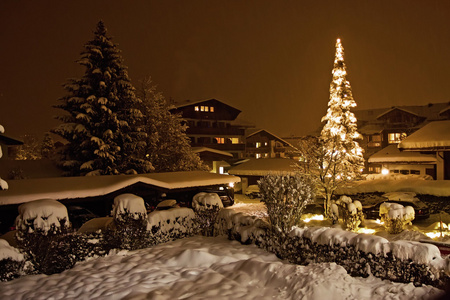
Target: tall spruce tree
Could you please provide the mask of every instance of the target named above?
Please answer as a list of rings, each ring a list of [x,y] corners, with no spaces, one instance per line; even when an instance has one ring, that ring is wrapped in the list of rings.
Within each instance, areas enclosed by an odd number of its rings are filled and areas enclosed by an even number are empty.
[[[68,175],[97,175],[148,172],[152,170],[151,164],[143,158],[143,152],[146,134],[143,130],[143,115],[139,108],[141,104],[135,93],[119,50],[107,33],[104,23],[100,21],[97,25],[93,39],[84,45],[84,50],[78,63],[85,68],[85,72],[81,79],[71,79],[64,86],[67,94],[56,107],[61,109],[68,113],[58,117],[63,123],[52,131],[68,141],[61,155],[61,162]]]
[[[311,175],[317,183],[318,189],[317,193],[322,195],[325,200],[325,213],[329,218],[331,215],[331,200],[336,190],[339,186],[360,175],[364,164],[363,151],[357,141],[361,136],[357,131],[357,119],[350,109],[357,105],[353,98],[350,83],[346,80],[347,73],[344,61],[344,50],[339,38],[336,44],[336,51],[332,76],[332,81],[330,85],[330,96],[327,113],[321,120],[325,123],[319,137],[306,137],[299,143],[299,148],[305,161],[299,164],[299,168],[303,173]]]
[[[143,108],[142,110],[145,115],[145,131],[147,134],[147,141],[145,151],[147,160],[152,164],[155,172],[189,171],[194,170],[207,170],[207,168],[202,162],[198,155],[192,152],[189,139],[186,134],[186,125],[183,125],[181,116],[170,112],[171,107],[167,102],[161,93],[156,91],[156,86],[152,84],[151,78],[147,78],[141,81],[141,85],[139,89],[139,95],[143,102]]]
[[[350,82],[346,79],[347,73],[344,61],[344,49],[340,40],[337,38],[334,65],[332,73],[332,81],[330,85],[330,96],[327,113],[321,120],[325,123],[321,132],[320,139],[323,150],[323,159],[320,165],[320,181],[326,200],[326,211],[329,215],[331,198],[338,186],[347,181],[351,180],[360,175],[364,164],[363,151],[357,140],[362,138],[357,129],[357,120],[351,109],[357,105],[353,97]]]

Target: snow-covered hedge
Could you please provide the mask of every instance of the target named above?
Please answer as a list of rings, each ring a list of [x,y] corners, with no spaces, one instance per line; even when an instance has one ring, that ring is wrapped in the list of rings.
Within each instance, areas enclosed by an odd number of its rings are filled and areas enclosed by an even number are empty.
[[[431,284],[442,288],[450,279],[450,257],[442,258],[438,248],[434,245],[408,241],[400,241],[390,242],[384,238],[377,236],[346,231],[339,228],[315,227],[306,227],[302,228],[294,227],[285,243],[279,244],[267,238],[268,224],[262,221],[235,211],[231,209],[225,209],[219,215],[216,232],[218,234],[224,234],[243,243],[254,243],[276,254],[282,258],[303,265],[316,262],[334,262],[344,267],[350,275],[366,277],[372,275],[384,279],[401,282],[411,282],[417,285],[422,284]]]
[[[192,202],[192,207],[195,213],[196,222],[198,227],[198,233],[199,233],[205,236],[213,236],[214,227],[219,211],[223,209],[223,204],[220,198],[217,193],[211,193],[201,192],[194,195]]]

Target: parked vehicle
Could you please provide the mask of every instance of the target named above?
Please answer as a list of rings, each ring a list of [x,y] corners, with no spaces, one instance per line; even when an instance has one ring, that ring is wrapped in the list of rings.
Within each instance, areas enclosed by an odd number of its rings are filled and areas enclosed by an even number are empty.
[[[67,208],[69,219],[69,220],[72,224],[72,228],[75,229],[79,229],[83,224],[92,219],[100,217],[91,211],[86,208],[79,206],[68,206]]]
[[[415,214],[415,220],[425,219],[430,217],[429,207],[423,202],[416,198],[414,201],[392,200],[385,199],[387,201],[382,201],[374,205],[368,206],[363,206],[363,212],[366,219],[380,219],[379,213],[380,207],[382,203],[396,203],[400,204],[405,207],[410,206],[414,208]]]
[[[248,186],[245,192],[245,195],[251,199],[257,198],[261,198],[261,194],[258,185],[251,185],[249,186]]]

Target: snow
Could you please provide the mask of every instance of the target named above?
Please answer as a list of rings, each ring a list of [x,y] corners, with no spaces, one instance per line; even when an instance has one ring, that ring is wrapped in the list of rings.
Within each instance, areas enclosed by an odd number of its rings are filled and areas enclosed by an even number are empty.
[[[194,210],[200,210],[216,206],[219,208],[223,208],[223,204],[220,198],[217,193],[211,193],[201,192],[195,195],[194,196],[192,202],[192,206]]]
[[[147,217],[147,212],[143,198],[140,197],[133,194],[126,193],[115,197],[113,206],[112,215],[115,219],[121,219],[123,214],[131,214],[131,217],[136,220],[143,216]]]
[[[410,150],[423,149],[431,149],[438,150],[436,149],[446,148],[450,147],[450,120],[440,121],[431,122],[404,139],[397,147],[404,150],[412,149]]]
[[[450,180],[426,180],[416,179],[406,176],[406,179],[393,180],[389,179],[383,179],[367,180],[355,181],[347,185],[337,189],[337,194],[346,195],[353,195],[358,193],[389,192],[413,192],[417,194],[425,194],[437,196],[450,196]]]
[[[230,169],[228,173],[233,175],[252,176],[264,176],[270,174],[279,174],[280,172],[287,173],[292,173],[296,171],[296,167],[297,161],[291,159],[283,158],[266,158],[262,159],[251,159],[236,166]]]
[[[52,227],[59,228],[61,224],[60,223],[64,218],[67,222],[69,221],[68,214],[66,207],[61,203],[55,200],[51,199],[41,199],[19,205],[18,211],[19,209],[19,214],[16,220],[16,225],[18,228],[27,229],[26,225],[30,225],[30,231],[32,226],[35,230],[39,229],[47,233]]]
[[[0,239],[0,261],[6,259],[11,259],[15,261],[24,261],[24,256],[23,254],[19,252],[19,250],[9,245],[9,244],[6,240],[2,239]]]
[[[133,175],[109,175],[89,177],[66,177],[12,180],[9,183],[9,189],[0,193],[0,205],[14,204],[32,201],[38,199],[48,198],[55,199],[68,199],[100,196],[105,195],[140,182],[165,189],[172,189],[227,184],[240,182],[240,178],[235,176],[218,174],[202,171],[188,171],[186,172],[175,172],[157,173]]]
[[[0,284],[0,298],[5,299],[132,299],[269,299],[414,299],[436,298],[444,293],[440,290],[429,286],[416,287],[412,284],[395,283],[370,276],[366,278],[352,277],[340,266],[333,263],[313,264],[306,266],[293,265],[279,259],[274,255],[264,251],[253,245],[245,245],[219,237],[212,238],[196,236],[140,250],[113,252],[109,256],[79,263],[73,268],[62,273],[49,276],[43,275],[31,275]]]
[[[404,207],[403,205],[395,203],[391,203],[385,202],[380,205],[380,210],[379,212],[380,216],[383,215],[387,215],[391,219],[404,218],[413,220],[415,216],[414,208],[410,206],[408,206]]]
[[[195,214],[193,210],[189,208],[174,208],[166,210],[156,210],[148,214],[148,219],[147,230],[158,229],[162,234],[166,234],[173,229],[179,232],[185,233],[189,231],[189,228],[191,228],[195,218]]]
[[[431,163],[436,163],[437,159],[435,154],[421,154],[420,152],[416,152],[400,151],[397,144],[392,144],[377,152],[371,156],[368,160],[369,163],[373,163],[396,162],[410,162]]]

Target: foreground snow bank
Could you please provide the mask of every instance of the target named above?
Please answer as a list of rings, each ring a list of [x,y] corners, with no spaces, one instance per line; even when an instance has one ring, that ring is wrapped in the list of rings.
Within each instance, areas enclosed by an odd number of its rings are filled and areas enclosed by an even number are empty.
[[[411,284],[392,283],[372,277],[364,278],[355,278],[348,275],[345,269],[334,263],[314,264],[300,266],[287,263],[253,245],[245,246],[237,242],[228,240],[222,237],[210,238],[197,236],[135,251],[122,251],[110,256],[77,264],[73,269],[52,276],[38,275],[24,277],[8,282],[0,283],[0,299],[94,299],[156,299],[160,300],[177,299],[359,299],[420,299],[439,297],[444,292],[430,286],[415,287]]]

